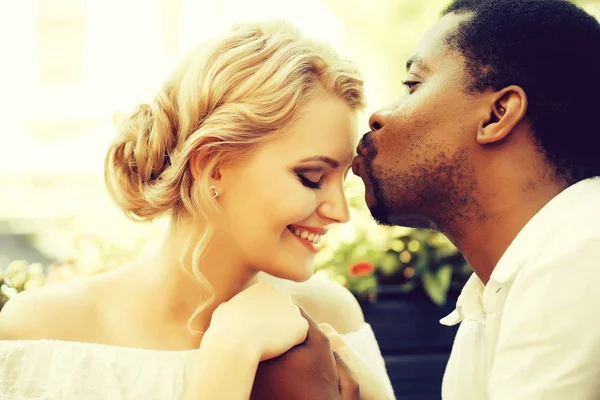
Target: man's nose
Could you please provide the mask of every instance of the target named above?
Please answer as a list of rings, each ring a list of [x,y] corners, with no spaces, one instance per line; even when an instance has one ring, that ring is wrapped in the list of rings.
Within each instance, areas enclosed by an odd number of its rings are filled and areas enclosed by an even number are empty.
[[[392,113],[392,110],[386,108],[379,110],[372,114],[369,120],[370,129],[374,131],[383,128],[387,123]]]

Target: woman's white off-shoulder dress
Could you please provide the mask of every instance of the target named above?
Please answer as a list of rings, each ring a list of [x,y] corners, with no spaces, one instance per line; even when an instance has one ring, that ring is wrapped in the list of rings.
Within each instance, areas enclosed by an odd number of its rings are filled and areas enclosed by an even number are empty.
[[[26,340],[22,341],[0,341],[0,400],[39,400],[43,399],[78,400],[119,400],[123,399],[164,400],[181,399],[187,382],[195,378],[191,374],[192,359],[197,350],[171,351],[149,350],[87,343],[47,340]],[[365,323],[358,331],[343,335],[344,340],[377,371],[386,383],[390,398],[393,399],[393,392],[379,348],[371,327]]]

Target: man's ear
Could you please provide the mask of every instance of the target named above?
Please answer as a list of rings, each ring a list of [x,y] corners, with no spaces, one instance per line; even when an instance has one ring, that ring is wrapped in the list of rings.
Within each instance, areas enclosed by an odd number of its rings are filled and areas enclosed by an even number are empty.
[[[483,122],[479,128],[477,136],[477,142],[482,145],[490,144],[499,142],[511,133],[515,127],[525,116],[527,110],[528,104],[526,93],[521,87],[515,85],[511,85],[495,93],[492,99],[490,109],[489,119]]]

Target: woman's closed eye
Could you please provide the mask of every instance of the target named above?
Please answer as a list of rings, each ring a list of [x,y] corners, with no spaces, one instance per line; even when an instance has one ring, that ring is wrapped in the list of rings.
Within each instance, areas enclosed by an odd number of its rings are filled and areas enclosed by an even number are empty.
[[[302,184],[307,187],[313,189],[320,189],[322,183],[323,175],[321,172],[311,171],[298,171],[296,173]]]

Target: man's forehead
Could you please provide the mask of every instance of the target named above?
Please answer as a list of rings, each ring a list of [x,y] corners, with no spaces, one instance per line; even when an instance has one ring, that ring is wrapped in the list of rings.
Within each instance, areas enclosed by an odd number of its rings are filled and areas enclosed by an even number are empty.
[[[406,63],[406,70],[409,71],[413,65],[416,66],[421,70],[427,72],[425,73],[430,73],[431,69],[425,60],[421,55],[417,54],[412,54],[409,58]]]
[[[430,72],[434,69],[436,64],[440,62],[447,56],[451,49],[447,44],[448,37],[459,25],[463,21],[468,17],[463,14],[460,15],[452,13],[439,19],[435,24],[431,26],[421,38],[408,59],[406,66],[407,70],[413,65],[426,72]]]

